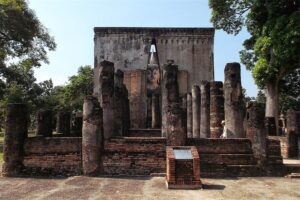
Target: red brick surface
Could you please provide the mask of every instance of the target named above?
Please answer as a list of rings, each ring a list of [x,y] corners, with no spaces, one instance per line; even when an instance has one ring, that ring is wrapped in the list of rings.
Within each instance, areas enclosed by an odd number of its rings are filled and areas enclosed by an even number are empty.
[[[110,175],[131,175],[149,175],[152,173],[164,173],[166,168],[165,151],[165,146],[166,140],[163,138],[157,138],[129,137],[131,138],[113,139],[105,142],[105,150],[103,160],[104,173]]]
[[[201,185],[200,176],[200,160],[199,155],[196,148],[194,147],[181,146],[181,147],[177,146],[175,147],[168,147],[166,148],[167,160],[167,169],[166,178],[168,185],[169,188],[175,188],[173,187],[179,188],[180,186],[184,186],[185,188],[190,185],[194,187],[196,185]],[[175,149],[191,149],[193,159],[184,159],[176,160],[173,151]]]
[[[70,175],[80,174],[82,169],[81,156],[81,138],[63,137],[55,138],[57,137],[51,137],[47,138],[41,137],[33,137],[25,140],[24,150],[25,152],[23,163],[26,169],[26,173],[37,174],[44,173],[48,174],[49,173],[53,174]]]

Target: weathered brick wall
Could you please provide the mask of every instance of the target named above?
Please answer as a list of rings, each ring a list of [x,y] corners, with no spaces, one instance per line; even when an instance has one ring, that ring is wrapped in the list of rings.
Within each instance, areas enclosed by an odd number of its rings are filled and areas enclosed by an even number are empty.
[[[195,138],[191,138],[187,140],[187,146],[196,146],[200,157],[200,171],[201,177],[216,177],[239,176],[250,176],[259,175],[260,171],[256,165],[257,163],[253,153],[251,145],[251,141],[247,139],[213,139]]]
[[[105,141],[103,159],[104,174],[109,175],[123,175],[127,176],[138,175],[149,175],[152,173],[166,173],[166,139],[159,137],[123,137],[125,138],[112,139]],[[256,165],[256,161],[253,154],[251,146],[251,141],[247,139],[216,139],[192,138],[187,140],[187,146],[196,146],[200,156],[201,177],[247,176],[256,176],[263,175],[261,170]],[[64,175],[70,175],[81,174],[82,170],[81,151],[81,138],[77,137],[55,137],[49,138],[39,137],[27,138],[24,145],[25,154],[23,163],[25,167],[24,173],[40,175],[42,173],[55,175],[59,174]],[[280,146],[279,141],[283,137],[273,137],[268,139],[268,158],[269,164],[282,164],[282,160],[280,154]]]
[[[25,140],[24,148],[25,154],[23,162],[25,169],[24,173],[34,174],[41,175],[39,174],[68,175],[72,175],[81,174],[82,169],[81,152],[82,142],[81,137],[43,137],[32,137]]]
[[[203,154],[247,154],[252,153],[251,142],[249,139],[212,139],[196,138],[192,138],[187,140],[187,145],[190,146],[196,146],[200,155]],[[201,160],[201,155],[200,158]]]
[[[108,175],[149,175],[152,173],[164,173],[166,168],[166,142],[165,138],[153,137],[154,138],[131,137],[127,137],[120,139],[112,139],[108,141],[105,141],[105,146],[104,144],[105,151],[103,159],[104,173]]]
[[[152,173],[165,173],[166,169],[166,159],[165,154],[166,142],[164,138],[155,137],[151,138],[135,137],[124,137],[126,138],[114,139],[105,142],[105,151],[103,159],[105,175],[148,175]],[[235,171],[239,170],[237,174],[231,173],[236,176],[248,176],[259,175],[258,169],[256,165],[256,161],[253,154],[251,146],[251,141],[247,139],[207,139],[201,138],[197,139],[188,139],[187,144],[189,146],[196,146],[200,156],[201,177],[221,177],[228,176],[231,166]],[[243,166],[248,166],[248,168],[243,168]]]
[[[269,140],[273,140],[281,142],[280,143],[281,155],[283,158],[287,158],[288,157],[287,152],[288,154],[287,143],[287,137],[283,136],[269,136],[269,138],[268,136]]]

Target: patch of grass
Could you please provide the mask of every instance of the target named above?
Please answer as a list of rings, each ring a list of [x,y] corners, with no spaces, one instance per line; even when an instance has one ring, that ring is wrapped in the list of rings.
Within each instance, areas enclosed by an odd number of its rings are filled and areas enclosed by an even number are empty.
[[[4,139],[4,137],[2,136],[0,136],[0,143],[3,143]]]
[[[3,162],[3,153],[1,151],[0,156],[0,163]]]

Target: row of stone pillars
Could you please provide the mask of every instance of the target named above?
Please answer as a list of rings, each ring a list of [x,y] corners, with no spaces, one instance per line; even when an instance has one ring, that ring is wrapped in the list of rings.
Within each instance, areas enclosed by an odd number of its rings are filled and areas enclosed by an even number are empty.
[[[240,73],[240,65],[237,63],[228,63],[225,68],[225,76],[224,87],[222,82],[218,81],[214,81],[210,82],[206,81],[201,81],[200,86],[194,85],[192,89],[192,92],[187,94],[187,136],[190,138],[220,138],[223,132],[222,120],[225,120],[227,136],[229,138],[240,138],[245,137],[243,126],[243,121],[245,113],[245,109],[242,91]]]
[[[67,111],[60,111],[57,113],[56,124],[56,132],[62,134],[66,137],[75,136],[80,137],[81,135],[82,123],[82,113],[78,112],[72,117],[71,118],[71,113]],[[48,137],[52,137],[53,118],[53,114],[52,110],[46,109],[42,109],[37,112],[36,121],[37,121],[36,134],[38,136]]]

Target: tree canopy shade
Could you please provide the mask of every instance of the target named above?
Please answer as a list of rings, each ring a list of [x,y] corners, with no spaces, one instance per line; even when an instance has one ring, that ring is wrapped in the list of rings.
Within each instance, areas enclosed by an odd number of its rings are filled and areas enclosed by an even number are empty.
[[[246,68],[252,71],[253,78],[259,87],[266,89],[266,116],[273,117],[277,117],[278,113],[278,89],[279,81],[296,69],[300,68],[300,0],[213,0],[209,0],[209,5],[212,10],[212,15],[211,19],[215,28],[223,30],[230,34],[238,34],[244,25],[252,37],[244,41],[244,50],[240,51],[241,62],[245,64]]]
[[[56,46],[54,40],[48,33],[46,29],[40,22],[36,16],[33,10],[29,9],[27,3],[23,0],[0,0],[0,67],[5,67],[5,60],[16,58],[21,59],[23,63],[30,67],[35,66],[40,66],[40,61],[48,62],[47,56],[47,50],[55,50]]]

